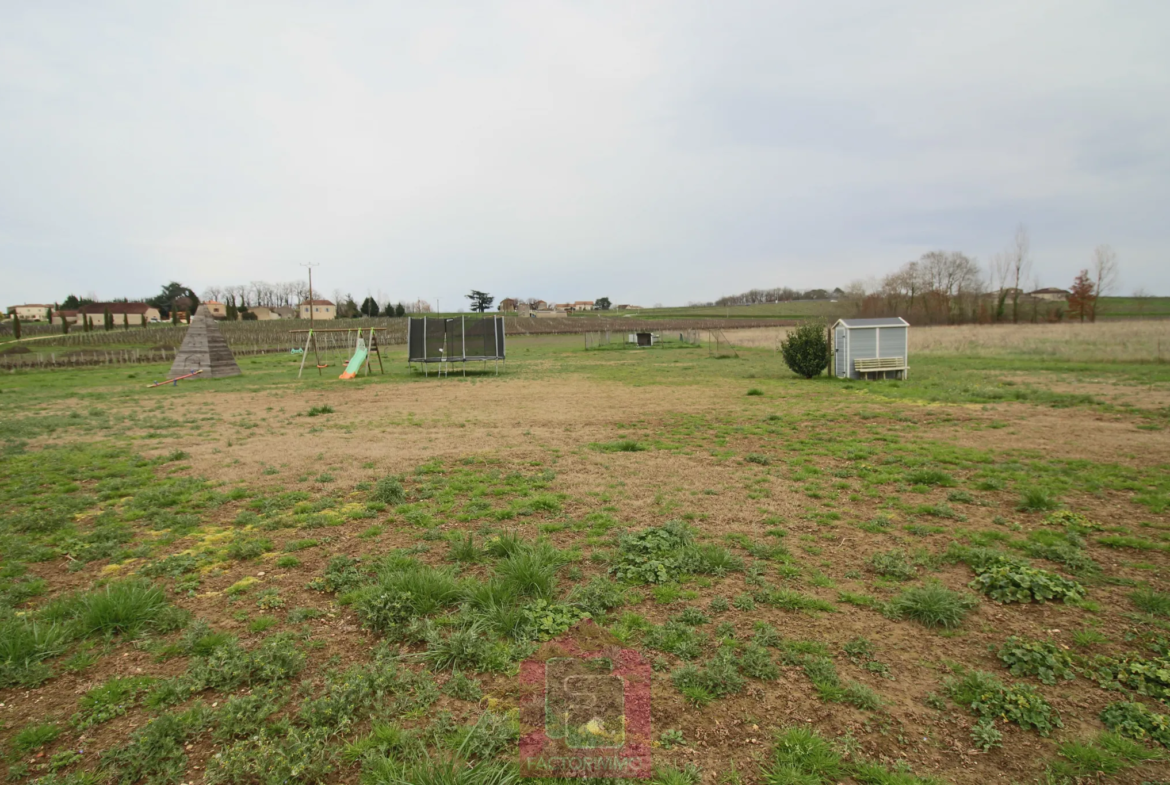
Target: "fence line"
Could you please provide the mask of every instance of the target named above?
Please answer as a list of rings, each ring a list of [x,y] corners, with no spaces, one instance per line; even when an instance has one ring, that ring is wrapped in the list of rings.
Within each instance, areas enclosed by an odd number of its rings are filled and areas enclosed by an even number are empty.
[[[0,353],[0,370],[69,368],[127,364],[171,362],[185,335],[187,326],[166,324],[126,329],[81,331],[7,344],[7,353]],[[783,326],[795,324],[790,320],[762,319],[697,319],[648,320],[627,318],[567,318],[544,319],[504,317],[507,335],[558,335],[610,331],[617,333],[645,331],[686,331]],[[306,328],[306,320],[218,322],[220,330],[235,356],[245,356],[285,352],[303,346],[303,338],[293,335],[291,331]],[[383,328],[378,337],[382,345],[405,345],[407,334],[406,318],[364,318],[329,321],[328,329],[347,328],[358,329]],[[150,348],[99,348],[105,346],[128,343],[150,344]],[[13,347],[31,348],[28,353],[14,353]],[[52,351],[30,351],[33,346]]]

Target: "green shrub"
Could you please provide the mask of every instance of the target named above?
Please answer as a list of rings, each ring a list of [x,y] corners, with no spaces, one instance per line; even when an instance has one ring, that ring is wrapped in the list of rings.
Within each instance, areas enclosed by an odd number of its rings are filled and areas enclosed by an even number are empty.
[[[971,585],[998,602],[1004,603],[1023,602],[1043,602],[1054,599],[1075,600],[1084,598],[1084,588],[1078,583],[1047,571],[1016,564],[1006,564],[987,568],[979,573]]]
[[[804,322],[791,330],[781,343],[781,353],[786,365],[797,375],[806,378],[811,378],[824,372],[829,364],[829,346],[825,322],[819,320]]]
[[[307,411],[307,416],[314,417],[334,413],[334,409],[328,404],[312,407]]]
[[[1055,644],[1047,641],[1031,641],[1014,636],[1010,636],[999,649],[997,653],[1001,661],[1006,665],[1013,676],[1019,677],[1032,676],[1049,685],[1055,684],[1057,679],[1074,680],[1074,670],[1071,656]]]
[[[1142,704],[1134,702],[1118,702],[1110,704],[1101,712],[1100,719],[1106,728],[1124,736],[1142,741],[1152,741],[1165,747],[1170,747],[1170,716],[1154,712]]]
[[[978,601],[968,595],[948,589],[939,583],[931,582],[921,586],[908,588],[892,600],[887,606],[887,613],[894,618],[909,618],[929,627],[940,627],[949,628],[958,626],[972,609],[977,606]]]

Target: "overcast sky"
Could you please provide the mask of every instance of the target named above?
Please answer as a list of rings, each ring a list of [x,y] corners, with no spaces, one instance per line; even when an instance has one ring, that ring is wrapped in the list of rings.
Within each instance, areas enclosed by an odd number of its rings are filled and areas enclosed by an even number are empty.
[[[1125,295],[1140,286],[1170,296],[1170,2],[1061,0],[749,2],[320,2],[133,2],[0,0],[0,261],[3,304],[59,301],[70,293],[142,297],[173,278],[201,292],[209,285],[294,279],[310,261],[320,290],[441,302],[449,310],[470,288],[561,301],[609,296],[614,302],[681,304],[757,287],[830,287],[885,273],[930,249],[961,250],[986,262],[1022,222],[1030,228],[1038,284],[1067,286],[1101,242],[1117,249]]]

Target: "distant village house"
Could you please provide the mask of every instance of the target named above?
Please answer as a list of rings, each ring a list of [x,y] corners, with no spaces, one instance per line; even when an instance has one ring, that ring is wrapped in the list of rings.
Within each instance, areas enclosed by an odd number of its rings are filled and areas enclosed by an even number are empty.
[[[83,306],[78,310],[79,318],[99,327],[103,325],[107,310],[112,316],[117,327],[126,324],[132,326],[144,326],[152,322],[158,322],[161,318],[159,310],[145,303],[110,302],[106,303],[94,303]]]
[[[1038,299],[1048,301],[1063,301],[1068,299],[1070,295],[1069,291],[1064,289],[1053,287],[1047,287],[1030,292],[1029,295]]]
[[[23,322],[46,321],[52,306],[47,304],[25,304],[21,305],[12,306],[8,309],[10,316],[18,317]]]
[[[336,316],[336,306],[331,300],[315,299],[310,301],[305,302],[300,305],[300,318],[305,319],[334,319]]]

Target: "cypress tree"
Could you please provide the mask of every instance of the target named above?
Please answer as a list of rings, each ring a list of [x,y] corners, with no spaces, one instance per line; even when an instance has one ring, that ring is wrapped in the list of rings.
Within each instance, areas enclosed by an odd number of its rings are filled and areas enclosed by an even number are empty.
[[[21,325],[20,321],[19,316],[14,314],[13,321],[13,331],[14,337],[17,341],[21,339]]]
[[[125,311],[123,314],[123,324],[124,330],[128,330],[129,328],[128,315]]]
[[[103,318],[103,330],[109,331],[113,329],[113,316],[108,306],[104,309]]]
[[[61,315],[61,331],[63,335],[68,334],[69,330],[69,324],[67,316]]]

